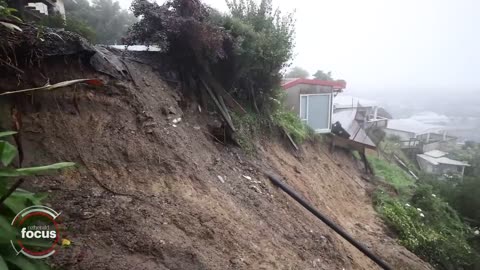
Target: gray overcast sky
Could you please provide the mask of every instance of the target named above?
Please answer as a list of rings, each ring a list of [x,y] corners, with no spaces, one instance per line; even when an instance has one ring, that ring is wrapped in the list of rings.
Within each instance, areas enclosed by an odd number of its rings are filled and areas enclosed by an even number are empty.
[[[346,80],[350,90],[398,90],[413,89],[434,90],[450,90],[475,89],[480,87],[480,78],[477,74],[480,69],[480,38],[478,30],[480,23],[480,1],[473,0],[304,0],[274,0],[274,5],[285,11],[296,10],[296,56],[292,64],[306,68],[311,73],[318,69],[326,71],[331,70],[335,78]],[[226,11],[224,0],[205,0],[204,2],[220,10]],[[123,7],[128,7],[131,0],[120,0]]]

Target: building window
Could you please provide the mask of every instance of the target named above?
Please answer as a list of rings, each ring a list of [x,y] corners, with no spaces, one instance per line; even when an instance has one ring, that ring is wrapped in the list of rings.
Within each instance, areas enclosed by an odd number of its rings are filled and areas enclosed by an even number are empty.
[[[304,121],[306,121],[308,120],[307,116],[308,108],[308,96],[300,96],[300,119]]]
[[[331,127],[332,94],[305,94],[300,96],[300,108],[299,112],[301,120],[306,123],[314,130],[318,133],[326,133],[331,131]]]

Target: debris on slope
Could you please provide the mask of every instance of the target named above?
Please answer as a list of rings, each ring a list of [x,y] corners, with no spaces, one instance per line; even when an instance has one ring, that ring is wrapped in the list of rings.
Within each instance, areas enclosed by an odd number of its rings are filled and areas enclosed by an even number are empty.
[[[71,160],[79,164],[78,170],[66,172],[62,175],[37,177],[30,185],[38,191],[51,191],[51,206],[61,212],[72,244],[52,258],[52,265],[69,269],[376,269],[374,264],[269,183],[261,171],[275,171],[315,206],[322,210],[398,269],[429,269],[428,265],[397,244],[386,233],[381,222],[376,216],[367,193],[368,185],[359,178],[352,162],[342,156],[330,157],[319,144],[306,145],[302,156],[297,158],[272,138],[259,143],[261,147],[257,157],[245,156],[240,149],[219,143],[204,132],[216,117],[205,112],[199,113],[197,104],[185,102],[174,81],[170,87],[150,65],[144,64],[148,59],[130,59],[119,57],[121,76],[97,70],[88,65],[92,52],[89,48],[87,55],[83,52],[61,60],[52,57],[43,59],[45,69],[25,68],[26,73],[38,75],[23,79],[22,86],[35,86],[40,73],[52,82],[60,82],[78,78],[98,78],[106,84],[99,88],[92,88],[86,85],[69,86],[63,91],[32,92],[28,95],[20,94],[8,100],[8,105],[14,105],[22,114],[22,138],[26,164]],[[0,78],[4,86],[13,78]],[[341,169],[334,158],[347,165]],[[3,128],[11,124],[1,119]],[[114,52],[102,50],[103,56]]]

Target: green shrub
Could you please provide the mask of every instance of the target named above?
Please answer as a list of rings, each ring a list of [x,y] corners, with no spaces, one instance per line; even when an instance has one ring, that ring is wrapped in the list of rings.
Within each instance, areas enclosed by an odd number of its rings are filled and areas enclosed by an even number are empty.
[[[38,24],[44,26],[52,28],[62,28],[67,31],[73,32],[83,37],[92,42],[95,41],[96,35],[93,29],[86,24],[84,22],[73,17],[69,17],[65,20],[61,15],[53,15],[49,16],[46,16],[40,20]]]
[[[32,205],[39,204],[45,196],[17,189],[7,197],[0,209],[0,226],[1,230],[0,237],[0,270],[16,269],[25,270],[36,269],[40,270],[49,268],[44,262],[37,260],[33,260],[24,256],[18,256],[11,247],[10,239],[15,239],[17,231],[13,230],[10,224],[16,214],[23,209]],[[8,190],[8,186],[14,177],[29,176],[48,171],[61,169],[75,165],[69,162],[58,163],[46,166],[26,168],[21,168],[17,169],[10,166],[17,153],[17,149],[8,142],[4,140],[0,140],[0,197],[7,195]],[[15,134],[15,132],[0,132],[0,138]]]
[[[272,116],[273,123],[279,126],[285,130],[292,138],[296,143],[300,143],[304,142],[307,138],[313,138],[315,132],[310,127],[300,120],[300,118],[293,112],[284,110],[284,109],[277,110]]]
[[[21,22],[22,20],[14,15],[15,12],[17,12],[17,10],[13,8],[8,7],[7,3],[3,0],[0,0],[0,18],[3,18],[17,21]]]
[[[266,128],[266,119],[260,115],[252,112],[241,115],[236,113],[232,113],[231,116],[237,130],[235,134],[235,139],[241,148],[247,153],[251,154],[255,152],[254,138],[259,134],[260,130]]]
[[[413,252],[426,260],[439,269],[457,269],[470,267],[474,261],[476,256],[473,251],[468,242],[468,238],[473,235],[470,229],[464,225],[454,210],[449,207],[448,204],[432,192],[431,186],[420,186],[416,191],[408,203],[393,197],[388,196],[386,193],[378,192],[375,197],[375,201],[377,205],[377,209],[389,225],[397,233],[400,243]]]

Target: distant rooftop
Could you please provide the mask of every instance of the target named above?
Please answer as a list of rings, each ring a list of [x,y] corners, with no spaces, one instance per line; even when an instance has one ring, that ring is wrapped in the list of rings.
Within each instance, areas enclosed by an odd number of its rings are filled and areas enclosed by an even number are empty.
[[[449,165],[462,166],[470,166],[468,163],[456,160],[454,160],[444,156],[436,158],[428,155],[426,153],[424,154],[418,154],[417,156],[421,158],[434,165],[445,164]]]
[[[447,155],[448,153],[438,150],[433,150],[431,151],[426,152],[423,154],[434,158],[439,158]]]
[[[446,127],[436,125],[428,124],[426,124],[417,120],[411,118],[408,118],[404,119],[391,119],[388,121],[387,128],[390,129],[411,132],[417,135],[421,134],[430,133],[438,133],[444,130],[445,128]]]
[[[282,88],[286,90],[297,85],[302,84],[313,85],[328,86],[332,87],[334,91],[338,92],[345,88],[346,88],[346,82],[344,81],[334,81],[318,80],[314,79],[296,78],[287,78],[282,81]]]
[[[379,105],[376,101],[365,99],[360,98],[348,95],[344,95],[340,94],[335,97],[333,101],[335,109],[336,108],[346,108],[367,107],[374,107]]]

